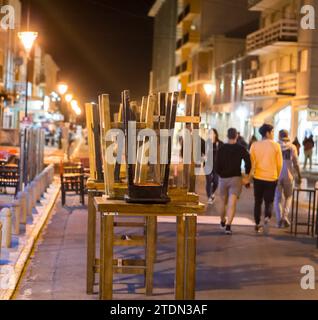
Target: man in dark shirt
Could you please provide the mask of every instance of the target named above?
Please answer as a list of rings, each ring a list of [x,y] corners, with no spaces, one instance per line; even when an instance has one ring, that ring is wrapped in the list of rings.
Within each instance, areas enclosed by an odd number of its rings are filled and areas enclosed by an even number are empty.
[[[243,159],[245,164],[245,172],[248,177],[251,170],[251,163],[250,156],[247,149],[237,143],[238,134],[236,129],[230,128],[228,131],[228,143],[224,144],[219,150],[216,161],[216,171],[220,178],[219,185],[219,190],[221,201],[221,226],[225,231],[226,234],[232,234],[231,227],[235,214],[237,201],[242,191],[242,184],[248,185],[248,178],[242,180],[241,165]],[[225,219],[227,214],[227,220]]]

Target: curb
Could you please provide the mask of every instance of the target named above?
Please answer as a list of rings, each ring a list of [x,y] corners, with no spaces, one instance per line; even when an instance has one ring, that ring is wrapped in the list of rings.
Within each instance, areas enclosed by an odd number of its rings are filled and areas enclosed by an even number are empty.
[[[60,185],[58,182],[56,189],[53,194],[46,206],[45,211],[37,222],[32,231],[14,266],[12,266],[14,270],[14,276],[15,276],[14,280],[13,287],[9,289],[3,290],[3,293],[0,293],[0,300],[9,300],[12,298],[19,283],[25,267],[34,247],[35,247],[37,241],[43,229],[47,223],[50,214],[56,203],[56,201],[60,192]]]

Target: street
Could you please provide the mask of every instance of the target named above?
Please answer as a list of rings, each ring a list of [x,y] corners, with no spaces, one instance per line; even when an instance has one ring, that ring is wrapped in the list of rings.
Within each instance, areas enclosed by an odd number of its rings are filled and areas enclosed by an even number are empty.
[[[237,218],[234,222],[232,236],[227,236],[220,230],[216,204],[207,207],[206,218],[199,220],[197,235],[197,268],[196,299],[318,299],[318,290],[303,290],[300,285],[302,275],[300,271],[303,265],[310,265],[318,269],[318,252],[315,246],[315,240],[307,236],[299,234],[296,238],[287,231],[275,229],[273,220],[269,236],[259,235],[254,233],[252,190],[245,189],[238,206]],[[59,198],[50,221],[39,240],[15,295],[15,299],[98,299],[98,291],[92,296],[86,294],[86,241],[87,207],[80,206],[78,196],[67,197],[67,206],[63,208]],[[144,295],[143,276],[129,275],[117,276],[114,285],[114,299],[174,299],[175,238],[175,224],[171,221],[163,222],[159,219],[157,261],[155,265],[154,286],[154,294],[151,298]],[[136,257],[142,255],[141,251],[135,248],[116,250],[117,255]],[[204,183],[201,177],[198,189],[202,201],[206,202],[204,194]],[[87,146],[82,144],[76,156],[83,156],[87,151]]]

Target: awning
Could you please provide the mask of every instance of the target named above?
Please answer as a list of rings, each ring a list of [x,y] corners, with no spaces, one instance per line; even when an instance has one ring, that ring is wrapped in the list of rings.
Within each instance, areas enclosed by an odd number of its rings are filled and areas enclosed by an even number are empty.
[[[271,122],[272,119],[275,114],[285,108],[291,105],[291,101],[289,100],[278,100],[278,101],[268,108],[255,115],[251,120],[254,127],[261,127],[264,123],[269,122]]]

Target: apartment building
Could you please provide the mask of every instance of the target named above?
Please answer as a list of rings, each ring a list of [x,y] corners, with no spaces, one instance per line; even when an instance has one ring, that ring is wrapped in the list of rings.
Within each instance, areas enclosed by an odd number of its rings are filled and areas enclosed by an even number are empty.
[[[21,60],[18,59],[19,43],[18,37],[17,35],[20,30],[21,24],[21,4],[19,0],[2,0],[0,3],[0,7],[8,5],[12,6],[14,9],[14,28],[4,29],[0,26],[0,127],[4,122],[8,127],[13,125],[18,121],[12,111],[16,98],[15,91],[16,74],[17,66]],[[3,19],[8,12],[0,14],[0,19]]]
[[[151,92],[165,92],[169,90],[170,77],[174,74],[175,66],[175,56],[176,34],[177,6],[177,0],[156,0],[153,5],[148,14],[148,16],[154,18],[154,30],[153,53],[152,70],[151,74],[150,89]]]
[[[304,5],[312,5],[318,13],[317,1],[305,0],[250,0],[248,10],[260,12],[259,29],[247,35],[245,54],[230,60],[216,69],[216,97],[214,101],[214,107],[217,111],[221,105],[227,105],[227,113],[216,115],[223,117],[228,126],[236,123],[247,139],[265,122],[272,123],[275,127],[275,135],[277,139],[279,130],[284,129],[289,130],[293,138],[297,136],[301,142],[307,132],[311,132],[317,139],[318,133],[317,113],[318,105],[317,79],[318,71],[317,59],[318,55],[318,35],[317,30],[303,29],[299,26],[302,18],[301,9]]]
[[[18,127],[20,119],[24,116],[26,89],[26,76],[28,67],[28,114],[33,114],[35,118],[43,116],[46,111],[55,109],[55,104],[50,98],[51,93],[56,90],[57,85],[59,68],[50,55],[45,53],[38,42],[36,42],[30,56],[28,63],[24,49],[17,35],[21,30],[21,22],[22,8],[20,0],[0,0],[0,6],[9,5],[14,8],[14,29],[9,29],[5,30],[0,27],[0,125],[7,128]]]
[[[216,127],[215,114],[212,103],[214,101],[216,92],[216,82],[215,75],[216,67],[224,63],[233,57],[245,51],[245,38],[247,33],[257,28],[258,13],[249,12],[246,8],[246,0],[236,0],[233,6],[233,1],[226,0],[222,1],[196,0],[178,0],[178,15],[177,19],[175,59],[176,63],[175,75],[171,79],[177,89],[182,92],[191,93],[200,92],[202,104],[201,109],[202,124],[207,128]],[[208,84],[213,87],[212,93],[207,94],[205,87]],[[233,7],[233,11],[228,9]]]

